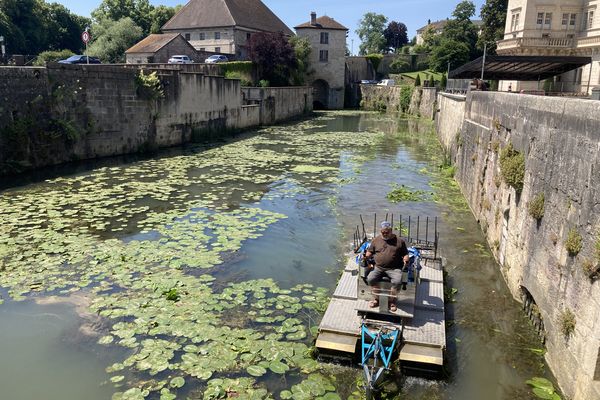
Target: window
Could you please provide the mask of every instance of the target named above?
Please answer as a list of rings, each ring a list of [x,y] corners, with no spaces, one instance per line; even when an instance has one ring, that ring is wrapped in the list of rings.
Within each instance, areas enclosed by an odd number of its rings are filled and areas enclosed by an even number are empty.
[[[329,33],[327,32],[321,32],[320,35],[320,44],[329,44]]]
[[[542,12],[537,14],[537,27],[541,29],[543,24],[544,18],[544,13]]]
[[[185,36],[185,40],[189,41],[191,37],[190,33],[185,33],[184,38]]]
[[[328,62],[328,50],[320,50],[319,57],[319,61],[322,62]]]
[[[251,36],[251,33],[247,33],[246,35],[246,39],[249,40],[250,40]]]
[[[519,21],[520,13],[513,13],[511,21],[511,31],[515,31],[518,30],[519,25]]]
[[[594,15],[594,11],[589,11],[588,15],[587,28],[588,29],[592,29],[593,25]]]
[[[214,39],[216,40],[220,40],[221,38],[221,33],[219,32],[215,32],[214,35]]]
[[[562,21],[561,26],[562,24],[563,29],[567,29],[569,20],[569,14],[567,13],[563,13],[562,16]]]
[[[201,33],[199,33],[199,40],[205,40],[205,33],[203,32]]]
[[[546,13],[545,16],[544,28],[547,29],[551,29],[552,15],[552,13]]]
[[[569,22],[570,28],[568,29],[575,29],[576,25],[576,20],[577,14],[575,13],[571,13],[570,16],[570,24]]]
[[[215,52],[218,53],[222,50],[221,49],[220,47],[215,47]]]

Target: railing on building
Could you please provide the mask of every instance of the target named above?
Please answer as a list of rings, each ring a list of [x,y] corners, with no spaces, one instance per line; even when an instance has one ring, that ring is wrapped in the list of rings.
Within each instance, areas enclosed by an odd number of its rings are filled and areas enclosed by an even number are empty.
[[[448,93],[461,94],[465,94],[471,90],[473,79],[448,79],[446,87],[444,91]]]
[[[501,50],[519,47],[532,47],[555,48],[570,48],[574,47],[577,39],[565,37],[564,38],[558,37],[542,37],[540,38],[516,38],[503,40],[498,42],[497,49]]]

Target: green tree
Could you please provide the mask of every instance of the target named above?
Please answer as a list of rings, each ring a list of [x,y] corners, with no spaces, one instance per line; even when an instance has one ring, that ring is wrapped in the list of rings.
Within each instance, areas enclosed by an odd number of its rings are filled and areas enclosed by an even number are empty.
[[[446,72],[449,62],[452,67],[457,67],[469,61],[470,48],[466,43],[448,38],[442,38],[437,46],[433,48],[429,58],[429,64],[430,68],[437,72]]]
[[[307,77],[311,75],[313,71],[310,68],[310,63],[309,61],[312,48],[310,42],[307,38],[301,38],[297,36],[292,36],[289,41],[294,50],[296,59],[296,67],[292,70],[291,77],[291,81],[293,85],[305,85]]]
[[[252,35],[248,43],[250,60],[254,62],[258,67],[260,80],[267,81],[274,86],[288,86],[291,73],[297,66],[296,54],[293,47],[282,32],[274,33],[260,32]]]
[[[150,14],[151,24],[150,29],[150,33],[160,33],[163,25],[177,13],[182,6],[170,7],[162,5],[159,5],[152,10]]]
[[[359,25],[356,32],[361,41],[359,49],[359,54],[362,55],[377,53],[382,53],[386,47],[386,40],[383,33],[388,19],[383,15],[369,12],[363,15],[363,18],[359,21]]]
[[[133,45],[143,37],[143,30],[131,18],[127,17],[116,21],[106,19],[94,24],[92,28],[92,33],[96,38],[89,47],[88,52],[90,55],[99,57],[103,62],[124,62],[125,56],[125,51]]]
[[[456,7],[452,14],[454,19],[448,21],[444,29],[442,34],[443,39],[459,42],[467,45],[469,51],[467,60],[476,58],[482,53],[477,49],[478,29],[472,22],[470,18],[475,15],[475,6],[473,2],[469,0],[462,0]],[[439,41],[435,47],[441,45],[442,38],[439,38]],[[445,43],[447,46],[448,42]]]
[[[45,29],[44,24],[44,11],[46,4],[41,0],[0,0],[0,9],[8,19],[11,25],[5,36],[5,40],[10,52],[14,54],[36,54],[45,48],[47,43],[48,33]]]
[[[478,48],[483,49],[485,43],[487,43],[487,50],[489,54],[496,54],[496,41],[503,39],[507,12],[508,0],[486,0],[481,9],[480,16],[483,22],[482,30],[477,43]]]
[[[118,21],[124,18],[131,18],[138,27],[142,28],[143,34],[146,35],[150,32],[152,24],[152,13],[154,8],[149,2],[149,0],[103,0],[99,6],[91,13],[92,18],[99,23],[102,21],[107,20]]]
[[[68,49],[76,53],[80,52],[84,45],[81,40],[81,34],[86,26],[90,25],[91,21],[87,18],[81,17],[72,13],[65,7],[57,3],[47,4],[47,7],[44,17],[44,24],[49,34],[47,44],[44,49],[55,50],[59,50]]]

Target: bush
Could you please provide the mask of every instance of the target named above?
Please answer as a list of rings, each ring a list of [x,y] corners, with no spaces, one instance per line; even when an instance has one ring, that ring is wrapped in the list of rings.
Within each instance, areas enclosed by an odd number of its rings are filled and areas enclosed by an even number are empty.
[[[400,73],[407,72],[409,71],[411,66],[410,63],[405,60],[400,58],[396,58],[390,65],[390,73]]]
[[[139,96],[144,99],[152,100],[156,100],[164,97],[164,93],[161,81],[158,77],[156,71],[146,75],[142,69],[136,77],[135,84],[136,82],[136,91]]]
[[[506,183],[520,193],[523,189],[523,185],[525,172],[525,160],[524,155],[513,148],[512,143],[508,143],[510,144],[500,152],[500,168],[503,179]]]
[[[381,54],[370,54],[365,56],[366,59],[371,62],[371,63],[376,73],[380,64],[383,59],[383,55]]]
[[[447,78],[446,74],[442,74],[442,77],[440,83],[440,87],[441,89],[445,89],[447,85]]]
[[[264,80],[264,79],[259,81],[259,87],[261,87],[265,88],[270,86],[270,82],[268,80]]]
[[[71,50],[65,49],[58,51],[47,51],[40,53],[33,64],[33,65],[38,66],[45,66],[49,62],[53,62],[65,59],[75,54]]]
[[[420,71],[427,70],[428,70],[430,66],[429,61],[420,61],[422,62],[418,62],[416,66],[416,69]]]
[[[544,216],[545,206],[545,198],[543,193],[538,193],[532,201],[528,203],[528,212],[534,219],[539,220]]]
[[[404,113],[408,112],[410,105],[414,89],[414,87],[412,86],[403,86],[401,87],[400,98],[400,111]]]
[[[242,73],[238,71],[226,71],[224,75],[226,79],[237,79],[241,81],[241,85],[244,86],[252,86],[252,84],[251,80],[247,79],[247,77],[242,75]]]
[[[559,319],[560,329],[563,335],[568,338],[572,335],[575,330],[576,324],[576,318],[574,313],[569,309],[567,309],[560,314]]]
[[[414,85],[416,87],[421,86],[421,83],[420,74],[417,74]]]
[[[574,228],[569,231],[567,239],[565,243],[565,247],[570,255],[573,256],[577,255],[581,250],[583,245],[581,236],[579,232]]]

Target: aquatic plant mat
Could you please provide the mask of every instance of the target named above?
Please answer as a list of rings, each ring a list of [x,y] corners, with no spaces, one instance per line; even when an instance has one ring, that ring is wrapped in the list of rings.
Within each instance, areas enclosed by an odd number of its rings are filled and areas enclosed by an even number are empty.
[[[334,221],[344,211],[337,209],[361,180],[368,163],[377,162],[392,143],[397,149],[413,140],[408,133],[379,127],[397,124],[395,117],[366,113],[322,113],[310,121],[264,129],[222,143],[192,146],[179,153],[125,165],[102,168],[0,192],[0,287],[8,294],[0,303],[76,294],[88,299],[87,309],[100,317],[97,347],[122,350],[116,363],[105,367],[117,399],[232,398],[247,399],[361,399],[360,371],[316,362],[311,353],[312,339],[335,284],[335,276],[324,288],[308,283],[310,276],[303,275],[301,261],[285,271],[288,281],[272,278],[249,279],[243,274],[234,274],[249,247],[259,242],[302,207],[315,214],[314,218]],[[410,172],[424,177],[424,184],[406,183],[414,193],[432,193],[431,198],[401,196],[392,200],[406,206],[419,200],[433,211],[441,203],[452,208],[466,208],[455,183],[445,170],[439,144],[431,140],[412,143],[417,159],[411,167],[390,162],[390,170],[418,168]],[[393,184],[405,184],[399,176],[397,182],[381,181],[377,197],[386,207],[397,206],[385,198]],[[318,265],[319,270],[339,273],[341,266]],[[362,119],[376,120],[378,124],[356,129]],[[343,118],[355,118],[353,129],[344,130]],[[306,193],[316,193],[324,200],[317,205]],[[307,244],[305,263],[314,262]],[[324,281],[318,275],[312,283]]]

